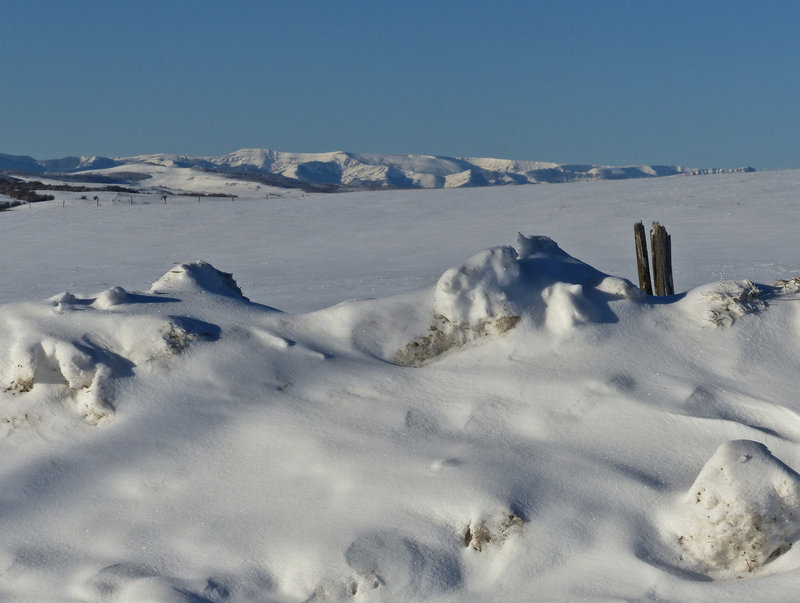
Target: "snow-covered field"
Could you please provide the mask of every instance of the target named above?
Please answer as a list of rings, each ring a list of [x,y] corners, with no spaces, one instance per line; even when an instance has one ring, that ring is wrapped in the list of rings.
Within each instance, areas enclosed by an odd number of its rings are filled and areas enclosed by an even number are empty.
[[[0,599],[11,601],[513,601],[595,599],[636,600],[797,600],[800,590],[800,474],[800,402],[797,384],[800,349],[800,247],[795,231],[800,209],[800,171],[476,189],[274,196],[245,183],[231,187],[236,200],[138,195],[128,203],[103,192],[99,205],[74,193],[0,214],[0,510]],[[648,298],[636,289],[632,224],[660,220],[672,235],[676,296]],[[189,190],[174,171],[163,179]]]

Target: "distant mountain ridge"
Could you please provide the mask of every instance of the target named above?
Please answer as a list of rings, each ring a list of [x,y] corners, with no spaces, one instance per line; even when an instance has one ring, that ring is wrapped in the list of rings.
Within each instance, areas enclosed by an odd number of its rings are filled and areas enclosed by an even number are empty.
[[[753,171],[751,167],[732,169],[702,169],[677,166],[612,166],[569,164],[487,158],[464,158],[418,155],[357,154],[340,151],[321,153],[291,153],[260,149],[242,149],[225,155],[204,157],[170,154],[159,154],[114,158],[91,156],[38,160],[31,157],[0,154],[0,171],[48,175],[93,172],[126,166],[126,170],[135,173],[137,164],[190,168],[225,174],[273,177],[279,178],[288,185],[329,185],[350,189],[373,188],[452,188],[456,187],[565,182],[589,180],[641,178],[667,176]]]

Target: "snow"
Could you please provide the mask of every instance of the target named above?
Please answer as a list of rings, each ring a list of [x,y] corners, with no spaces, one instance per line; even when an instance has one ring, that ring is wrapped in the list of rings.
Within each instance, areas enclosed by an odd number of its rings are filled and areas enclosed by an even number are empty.
[[[207,170],[233,175],[245,173],[289,177],[305,183],[321,183],[356,188],[445,188],[607,179],[644,178],[682,174],[690,175],[752,170],[752,168],[716,169],[701,169],[676,166],[625,166],[561,165],[555,163],[488,158],[465,158],[418,155],[360,154],[338,151],[319,153],[292,153],[252,148],[239,150],[225,155],[200,157],[172,154],[156,154],[114,158],[94,157],[75,157],[38,161],[29,157],[0,154],[0,169],[55,174],[79,171],[101,174],[116,168],[116,173],[147,171],[147,166],[170,168],[173,174],[177,168]]]
[[[162,158],[161,162],[126,163],[117,167],[91,172],[125,179],[129,173],[139,174],[147,177],[138,184],[145,193],[150,191],[175,195],[205,194],[226,196],[261,197],[271,194],[282,196],[288,194],[303,194],[263,184],[228,178],[223,175],[207,172],[188,167],[173,166]]]
[[[774,457],[763,444],[748,440],[738,440],[722,444],[703,468],[691,488],[684,504],[688,508],[681,526],[686,533],[678,538],[691,556],[697,559],[703,569],[723,578],[729,578],[745,572],[753,572],[790,549],[793,542],[800,537],[800,475]]]
[[[796,224],[800,172],[784,172],[490,189],[357,193],[266,198],[258,191],[231,199],[136,198],[137,203],[53,201],[0,213],[4,255],[0,315],[0,530],[0,599],[30,601],[506,601],[595,599],[792,600],[798,597],[800,519],[800,406],[796,393],[800,321]],[[632,224],[656,218],[672,233],[677,295],[659,298],[644,295],[630,282],[635,276]],[[186,189],[187,168],[161,166],[177,188]]]

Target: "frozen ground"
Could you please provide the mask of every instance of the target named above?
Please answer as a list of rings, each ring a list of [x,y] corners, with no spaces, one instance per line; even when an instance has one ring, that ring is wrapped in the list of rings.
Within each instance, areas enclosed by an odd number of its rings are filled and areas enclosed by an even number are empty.
[[[800,267],[796,235],[800,172],[779,172],[545,186],[267,198],[258,191],[231,200],[184,198],[82,201],[76,196],[0,214],[3,260],[0,276],[0,451],[0,594],[4,600],[125,601],[504,601],[597,599],[652,600],[795,600],[800,594],[800,475],[800,403],[797,397]],[[669,299],[644,297],[627,279],[635,278],[632,223],[658,219],[672,233],[676,291]]]

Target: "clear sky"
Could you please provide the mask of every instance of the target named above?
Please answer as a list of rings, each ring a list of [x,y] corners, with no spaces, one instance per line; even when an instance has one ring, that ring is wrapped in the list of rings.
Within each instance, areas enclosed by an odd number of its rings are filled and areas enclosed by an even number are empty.
[[[800,168],[800,1],[533,0],[259,0],[127,0],[4,0],[0,21],[0,152],[46,158],[74,155],[120,156],[160,152],[210,156],[248,147],[309,152],[340,150],[367,153],[410,153],[526,159],[567,163],[632,164],[672,164],[702,167]]]

